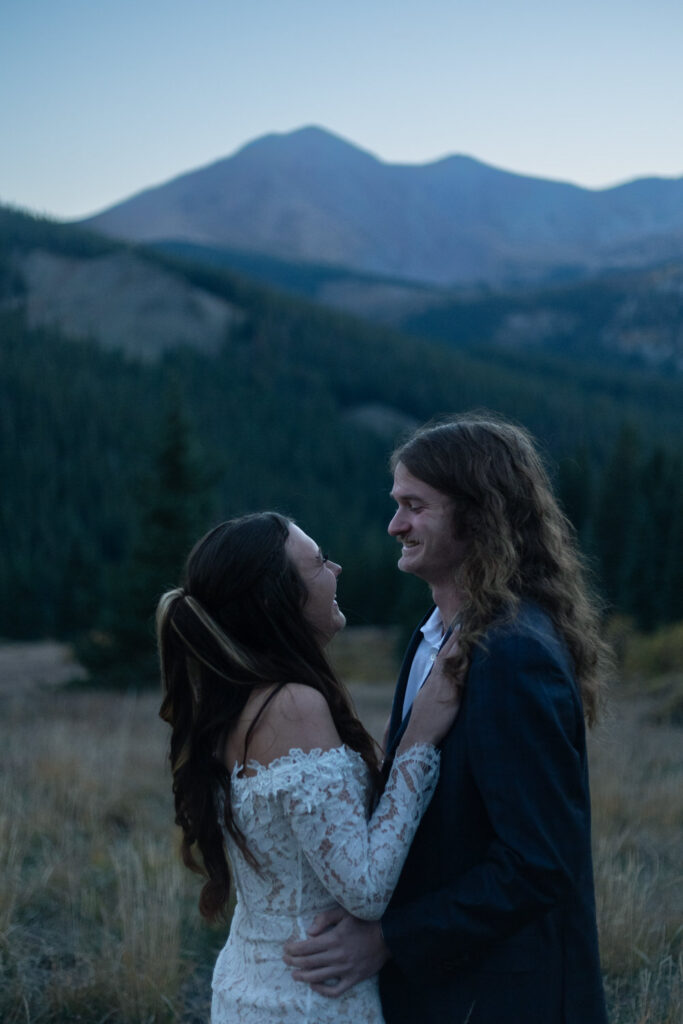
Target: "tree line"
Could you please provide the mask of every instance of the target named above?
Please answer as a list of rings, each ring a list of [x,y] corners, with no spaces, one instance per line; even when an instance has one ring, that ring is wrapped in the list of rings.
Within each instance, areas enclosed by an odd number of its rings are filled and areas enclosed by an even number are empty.
[[[682,390],[679,378],[543,354],[458,351],[444,344],[405,337],[267,290],[219,269],[190,266],[166,257],[163,266],[237,305],[243,314],[226,335],[222,350],[211,357],[187,348],[168,352],[155,363],[144,363],[47,329],[29,329],[20,303],[0,305],[0,522],[0,637],[90,637],[101,654],[116,636],[121,651],[151,642],[151,616],[160,591],[175,584],[191,541],[212,523],[241,512],[271,507],[293,516],[344,565],[339,594],[352,623],[409,624],[429,601],[421,584],[397,573],[395,544],[384,531],[392,510],[387,459],[398,436],[390,417],[372,429],[357,410],[379,407],[408,425],[473,408],[488,408],[527,426],[539,441],[608,607],[629,614],[645,629],[681,618]],[[21,295],[0,231],[0,295]],[[20,244],[61,246],[53,225],[36,225]],[[98,255],[98,242],[69,231],[68,247],[83,256]]]
[[[215,520],[257,508],[274,507],[294,516],[345,564],[340,590],[352,622],[388,623],[413,619],[427,595],[395,571],[395,547],[384,531],[391,511],[387,457],[396,438],[365,431],[345,415],[345,406],[310,365],[265,368],[250,343],[241,358],[209,360],[181,351],[157,366],[139,365],[89,344],[71,342],[45,332],[30,332],[16,315],[3,321],[0,391],[1,466],[0,522],[5,540],[0,557],[0,635],[5,637],[74,636],[84,631],[113,628],[128,578],[150,610],[160,589],[174,584],[190,542]],[[680,450],[625,424],[606,442],[595,426],[595,439],[550,455],[559,494],[610,607],[632,615],[644,629],[682,617],[681,532],[683,494]],[[359,381],[359,395],[344,379],[336,378],[348,404],[373,397],[368,381]],[[461,412],[465,403],[439,411]]]

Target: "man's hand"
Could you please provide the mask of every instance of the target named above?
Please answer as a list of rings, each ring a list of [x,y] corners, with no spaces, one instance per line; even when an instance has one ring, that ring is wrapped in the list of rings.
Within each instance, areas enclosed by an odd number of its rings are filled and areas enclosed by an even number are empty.
[[[292,975],[295,980],[308,983],[313,990],[324,996],[337,997],[359,982],[376,974],[391,955],[383,940],[379,922],[366,922],[353,917],[340,907],[318,915],[308,930],[309,938],[301,941],[288,941],[284,947],[284,962],[294,969]]]

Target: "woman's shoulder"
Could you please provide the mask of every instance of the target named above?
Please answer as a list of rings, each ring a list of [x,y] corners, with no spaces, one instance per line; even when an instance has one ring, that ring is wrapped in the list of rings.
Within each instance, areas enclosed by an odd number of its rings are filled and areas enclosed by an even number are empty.
[[[329,715],[329,705],[324,695],[310,685],[291,682],[262,686],[252,692],[245,705],[241,717],[247,723],[257,720],[259,724],[266,723],[285,715],[290,719],[307,719],[312,715]]]
[[[314,714],[330,714],[329,704],[323,693],[309,685],[290,681],[279,688],[269,705],[281,713],[288,713],[304,717]]]
[[[260,699],[254,698],[250,701],[256,722],[249,741],[248,759],[266,765],[296,749],[305,752],[318,748],[323,750],[339,746],[341,742],[329,705],[324,695],[313,687],[303,684],[289,682],[275,689],[270,688]]]

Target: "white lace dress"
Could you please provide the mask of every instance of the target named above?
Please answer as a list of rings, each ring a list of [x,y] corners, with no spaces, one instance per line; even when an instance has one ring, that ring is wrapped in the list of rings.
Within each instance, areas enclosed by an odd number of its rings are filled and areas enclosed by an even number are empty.
[[[379,919],[387,905],[420,820],[433,794],[438,776],[439,754],[431,745],[415,745],[396,759],[385,790],[368,823],[369,776],[361,755],[344,747],[306,752],[295,750],[266,766],[249,762],[256,775],[238,777],[237,767],[230,782],[233,814],[260,866],[260,874],[252,868],[226,832],[226,841],[237,897],[229,938],[218,958],[213,975],[212,1024],[383,1024],[376,977],[358,984],[339,998],[325,998],[291,977],[291,970],[283,962],[283,945],[289,937],[303,938],[317,913],[340,904],[353,914],[368,920]]]

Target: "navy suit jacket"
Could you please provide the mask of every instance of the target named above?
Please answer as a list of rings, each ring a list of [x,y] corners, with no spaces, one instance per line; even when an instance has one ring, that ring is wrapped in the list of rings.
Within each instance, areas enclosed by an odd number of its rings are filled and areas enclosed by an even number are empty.
[[[513,620],[492,625],[472,657],[459,716],[441,746],[441,770],[437,790],[417,832],[396,889],[381,924],[392,957],[379,976],[386,1024],[607,1024],[598,954],[590,834],[590,802],[582,702],[567,653],[548,616],[533,604],[523,604]],[[395,695],[388,747],[390,755],[406,726],[400,714],[410,665],[422,635],[417,630],[407,650]]]

